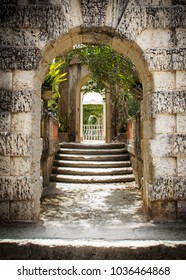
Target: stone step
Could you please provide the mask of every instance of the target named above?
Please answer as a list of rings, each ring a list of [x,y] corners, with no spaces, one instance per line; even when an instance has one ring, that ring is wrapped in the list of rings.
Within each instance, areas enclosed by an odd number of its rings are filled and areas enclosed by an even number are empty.
[[[110,149],[108,150],[115,149],[120,149],[125,148],[125,145],[121,143],[99,143],[101,144],[97,143],[96,144],[92,143],[94,144],[86,143],[60,143],[60,148],[78,149],[97,149],[95,150],[102,149]]]
[[[92,176],[82,175],[81,176],[75,175],[65,175],[55,174],[51,174],[50,176],[50,180],[55,182],[59,182],[64,183],[62,182],[85,183],[108,183],[127,182],[131,182],[135,180],[134,176],[133,174],[125,175],[114,175],[110,176],[106,175],[99,176],[101,175],[96,176]]]
[[[109,168],[126,167],[130,167],[131,165],[130,161],[98,161],[100,162],[94,161],[74,161],[60,160],[56,159],[53,164],[55,165],[53,166],[66,167],[77,167],[86,168],[84,167],[91,168]]]
[[[56,159],[71,161],[122,161],[129,160],[129,158],[128,154],[108,155],[84,155],[68,154],[62,155],[64,154],[57,154],[56,157]]]
[[[126,154],[127,152],[128,151],[124,148],[116,149],[85,149],[78,149],[64,148],[60,148],[59,152],[57,153],[62,154],[74,154],[79,155],[77,154],[84,155],[105,155]]]
[[[110,167],[106,168],[88,168],[62,167],[54,166],[52,170],[53,175],[54,174],[58,174],[80,175],[111,175],[118,175],[131,174],[133,173],[133,169],[131,167],[113,168]]]

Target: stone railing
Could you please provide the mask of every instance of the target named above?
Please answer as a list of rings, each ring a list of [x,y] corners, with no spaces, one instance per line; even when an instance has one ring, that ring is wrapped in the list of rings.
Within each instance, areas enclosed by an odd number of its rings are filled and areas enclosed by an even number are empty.
[[[104,140],[103,126],[101,125],[83,125],[83,139],[84,141],[89,140]]]

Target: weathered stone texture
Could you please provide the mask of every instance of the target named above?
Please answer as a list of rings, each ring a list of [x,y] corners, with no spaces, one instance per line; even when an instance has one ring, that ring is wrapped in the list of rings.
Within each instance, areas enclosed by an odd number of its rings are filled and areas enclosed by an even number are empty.
[[[158,72],[153,72],[154,87],[154,91],[166,91],[170,90],[170,91],[175,89],[175,74],[172,70],[172,72],[168,71],[162,72],[156,71]]]
[[[162,177],[156,178],[156,179],[153,185],[151,186],[150,191],[150,198],[152,201],[175,200],[186,200],[186,178],[184,177],[176,177],[171,176],[167,177]]]
[[[41,58],[41,54],[39,49],[35,47],[34,48],[28,47],[23,48],[7,47],[1,47],[0,50],[0,69],[3,70],[12,70],[16,69],[25,70],[35,70],[38,68],[40,59]]]
[[[23,177],[0,177],[0,200],[3,201],[8,201],[13,200],[17,201],[22,200],[28,200],[32,198],[32,191],[31,189],[30,178],[25,176]]]
[[[2,111],[6,111],[14,113],[19,112],[30,112],[32,104],[32,90],[27,89],[23,90],[15,91],[14,92],[3,89],[0,89],[0,110]]]
[[[183,134],[185,133],[186,135],[186,113],[185,115],[179,114],[177,114],[177,132]]]
[[[6,157],[0,156],[0,172],[1,176],[6,176],[10,175],[10,157]]]
[[[28,200],[26,201],[16,201],[10,202],[10,210],[9,219],[15,221],[29,221],[33,220],[34,221],[33,215],[34,211],[34,205],[33,201]]]
[[[181,157],[180,159],[178,156],[177,161],[177,168],[178,176],[186,176],[186,157],[184,158]]]
[[[100,26],[104,24],[106,16],[106,8],[108,4],[108,0],[96,1],[98,0],[80,0],[81,4],[83,20],[83,25],[87,27],[92,26]]]
[[[153,28],[167,28],[184,27],[186,26],[185,11],[186,10],[184,6],[175,7],[158,5],[159,6],[149,6],[151,5],[143,6],[141,2],[140,3],[136,5],[132,6],[128,6],[118,26],[117,31],[121,35],[126,36],[129,40],[133,40],[140,34],[142,30]]]
[[[174,198],[174,197],[173,178],[171,177],[163,178],[165,177],[160,177],[156,179],[154,183],[151,187],[150,192],[150,197],[151,201],[153,201],[160,200],[158,201],[166,200],[170,200]]]
[[[186,134],[158,134],[154,140],[151,140],[151,150],[152,156],[156,157],[157,155],[160,157],[175,157],[186,154]]]
[[[179,219],[186,220],[186,201],[178,201],[177,204],[178,218]]]
[[[8,221],[9,219],[9,202],[7,201],[3,202],[5,201],[1,202],[0,200],[0,210],[1,208],[0,214],[0,218],[1,222],[3,220]]]
[[[30,174],[31,166],[30,158],[28,157],[11,157],[10,166],[10,175],[13,176],[28,176]]]
[[[1,88],[8,90],[12,90],[12,72],[8,71],[10,72],[6,71],[1,71],[0,69],[0,82]]]
[[[9,132],[10,130],[10,113],[8,112],[0,112],[0,131],[4,131]]]
[[[186,97],[186,92],[177,90],[178,91],[161,91],[153,92],[152,97],[152,110],[154,117],[156,114],[163,113],[170,114],[181,113],[185,113],[186,111],[186,101],[185,103]]]
[[[156,117],[154,121],[154,131],[156,134],[163,133],[175,133],[176,131],[176,119],[175,115],[157,114]]]
[[[172,154],[173,156],[177,156],[186,155],[186,134],[176,134],[172,136],[171,139],[173,143],[173,147]]]
[[[186,91],[186,71],[176,71],[176,88],[179,89],[185,89]]]
[[[29,156],[30,154],[30,137],[26,135],[20,134],[1,133],[0,134],[0,155],[5,156]]]
[[[161,221],[176,220],[177,218],[177,203],[173,201],[152,201],[151,204],[151,211],[154,222],[155,220]]]
[[[11,132],[27,134],[31,134],[32,129],[32,125],[31,114],[29,113],[16,113],[12,114],[11,128]]]
[[[175,189],[174,193],[175,191],[174,198],[176,200],[186,200],[186,177],[175,177],[174,180],[175,185]]]
[[[2,5],[0,12],[0,24],[2,27],[21,28],[39,28],[45,30],[53,38],[68,31],[67,17],[69,13],[70,3],[66,2],[65,0],[61,0],[61,5],[47,5],[47,3],[40,5],[28,5],[14,6]]]
[[[167,70],[165,71],[179,70],[183,70],[185,69],[186,61],[186,48],[172,49],[157,49],[153,48],[155,49],[147,49],[144,53],[145,60],[146,60],[148,64],[150,69],[154,71],[162,71]]]
[[[172,157],[168,158],[164,158],[160,157],[159,159],[158,154],[156,158],[155,156],[153,159],[153,168],[154,172],[153,172],[155,177],[171,176],[175,176],[177,171],[177,163],[176,158]]]

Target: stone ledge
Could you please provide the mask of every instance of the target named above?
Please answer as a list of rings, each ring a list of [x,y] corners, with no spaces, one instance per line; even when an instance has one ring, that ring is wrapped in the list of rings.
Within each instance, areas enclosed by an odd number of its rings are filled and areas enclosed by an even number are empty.
[[[92,241],[75,241],[53,240],[47,240],[49,239],[41,240],[38,239],[34,240],[12,240],[6,239],[0,242],[0,259],[7,260],[9,259],[14,260],[32,260],[47,259],[54,260],[58,259],[65,260],[126,260],[142,260],[163,259],[167,260],[178,259],[186,259],[186,241],[174,241],[168,240],[163,242],[161,241],[150,241],[146,240],[142,241],[138,240],[133,241],[129,240],[120,242]]]

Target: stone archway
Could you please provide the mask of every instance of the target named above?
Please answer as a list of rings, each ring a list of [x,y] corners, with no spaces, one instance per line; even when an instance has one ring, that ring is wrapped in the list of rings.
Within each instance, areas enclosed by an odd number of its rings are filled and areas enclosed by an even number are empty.
[[[111,45],[114,50],[129,57],[136,67],[144,89],[144,98],[142,104],[142,115],[141,119],[143,126],[142,140],[143,172],[143,197],[145,206],[152,219],[169,220],[178,218],[186,213],[186,171],[185,167],[186,159],[186,133],[184,124],[186,119],[185,84],[186,69],[185,64],[185,4],[181,1],[167,1],[160,5],[155,1],[145,1],[142,5],[138,0],[120,1],[112,1],[108,0],[100,1],[77,0],[63,1],[48,1],[44,4],[34,0],[32,4],[17,0],[1,4],[0,27],[1,38],[0,55],[0,85],[0,102],[1,114],[0,131],[1,135],[0,144],[1,169],[0,180],[0,205],[1,211],[0,218],[6,221],[38,221],[40,208],[41,180],[39,171],[42,146],[40,135],[41,99],[41,85],[53,58],[71,49],[75,44],[86,43],[98,43]]]

